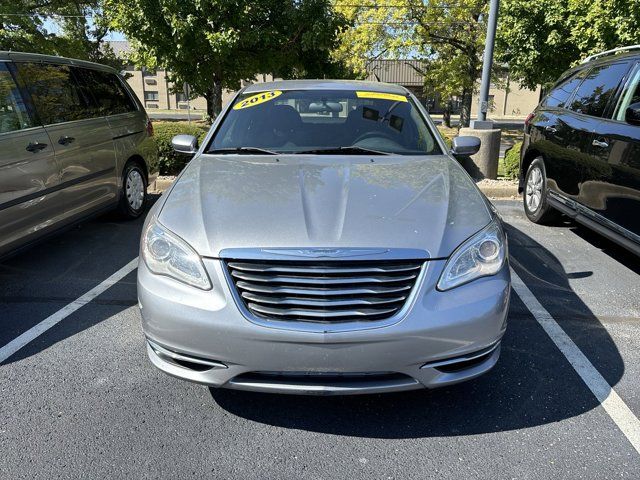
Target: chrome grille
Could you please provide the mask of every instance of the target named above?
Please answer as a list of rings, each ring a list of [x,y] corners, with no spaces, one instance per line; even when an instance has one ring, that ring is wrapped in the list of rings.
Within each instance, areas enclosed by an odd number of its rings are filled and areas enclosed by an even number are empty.
[[[257,317],[275,320],[291,320],[311,322],[329,322],[368,321],[384,319],[392,316],[403,307],[416,281],[424,260],[372,261],[288,261],[226,260],[227,268],[238,294],[246,308]]]

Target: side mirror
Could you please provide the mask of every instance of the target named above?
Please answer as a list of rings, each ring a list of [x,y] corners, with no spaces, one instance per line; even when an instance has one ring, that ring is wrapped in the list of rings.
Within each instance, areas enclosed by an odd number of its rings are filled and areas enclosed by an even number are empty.
[[[640,125],[640,103],[636,103],[629,105],[625,112],[625,119],[626,123],[633,125]]]
[[[453,138],[451,153],[454,156],[470,156],[476,154],[479,150],[481,145],[481,141],[478,137],[472,136],[459,136]]]
[[[193,155],[197,152],[198,148],[198,142],[197,138],[191,135],[180,134],[173,137],[171,141],[171,145],[175,152],[186,155]]]

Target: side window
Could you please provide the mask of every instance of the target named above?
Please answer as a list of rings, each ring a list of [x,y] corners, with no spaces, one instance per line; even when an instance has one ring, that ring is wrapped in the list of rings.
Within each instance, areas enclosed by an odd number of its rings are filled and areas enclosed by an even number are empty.
[[[72,73],[70,65],[61,65],[33,63],[16,63],[19,74],[26,85],[32,98],[34,106],[44,125],[59,123],[87,118],[91,116],[88,102],[83,95]]]
[[[14,131],[34,126],[28,114],[27,110],[17,86],[14,81],[11,74],[4,63],[0,61],[0,134]]]
[[[95,102],[94,111],[94,116],[105,116],[119,114],[137,110],[137,108],[115,74],[101,71],[84,68],[75,68],[76,74],[80,79]]]
[[[588,115],[598,117],[602,116],[609,101],[616,91],[617,87],[629,68],[629,62],[619,62],[610,64],[603,65],[593,68],[584,79],[578,88],[575,95],[568,108],[574,111]]]
[[[640,102],[640,65],[637,65],[630,77],[623,93],[620,97],[613,116],[614,119],[620,121],[625,121],[625,113],[627,108],[632,104]]]
[[[543,102],[543,106],[550,107],[556,107],[561,108],[565,107],[565,103],[569,98],[580,82],[585,74],[585,70],[582,70],[561,81],[553,87]]]

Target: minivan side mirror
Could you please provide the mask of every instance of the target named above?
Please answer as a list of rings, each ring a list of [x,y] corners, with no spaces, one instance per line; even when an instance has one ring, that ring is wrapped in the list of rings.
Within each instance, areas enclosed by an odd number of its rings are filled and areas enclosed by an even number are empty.
[[[625,119],[626,123],[633,125],[640,125],[640,103],[634,103],[629,105],[625,111]]]
[[[198,142],[197,138],[191,135],[181,134],[173,137],[171,141],[171,145],[175,152],[186,155],[193,155],[197,152],[198,148]]]
[[[470,156],[476,154],[479,150],[481,145],[481,141],[478,137],[472,136],[458,136],[453,138],[451,152],[452,155],[457,157],[460,156]]]

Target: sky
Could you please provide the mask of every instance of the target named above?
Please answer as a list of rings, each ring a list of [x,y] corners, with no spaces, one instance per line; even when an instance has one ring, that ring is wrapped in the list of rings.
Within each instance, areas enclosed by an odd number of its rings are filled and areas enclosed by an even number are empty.
[[[56,21],[52,19],[47,19],[44,23],[44,27],[50,32],[55,33],[60,33],[60,27]],[[123,33],[119,32],[110,32],[104,40],[111,41],[118,41],[127,40]]]

